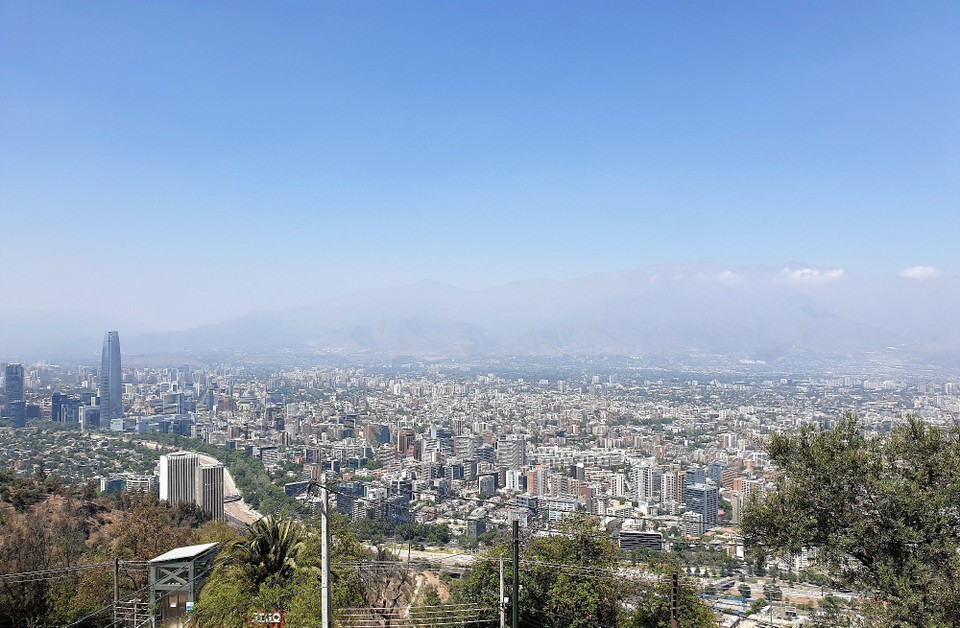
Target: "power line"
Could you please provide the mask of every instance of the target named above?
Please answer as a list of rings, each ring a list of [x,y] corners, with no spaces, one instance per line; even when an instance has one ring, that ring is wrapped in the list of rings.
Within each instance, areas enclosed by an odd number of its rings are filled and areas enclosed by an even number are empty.
[[[116,606],[116,601],[111,601],[110,603],[92,612],[78,620],[65,625],[63,628],[70,628],[79,624],[107,610]],[[193,578],[183,583],[179,588],[182,589],[190,585],[211,572],[220,566],[215,562],[209,565],[204,571],[195,574]],[[132,592],[127,594],[128,598],[144,592],[153,585],[148,584]],[[219,564],[226,564],[226,560]],[[108,563],[110,566],[114,563]],[[232,557],[227,559],[232,560]]]
[[[450,626],[489,623],[490,619],[480,616],[490,610],[484,607],[469,603],[465,604],[450,604],[438,606],[414,607],[403,608],[399,607],[358,607],[341,609],[338,615],[341,624],[353,628],[379,628],[388,622],[390,626],[414,627],[419,626]]]
[[[21,572],[15,572],[0,574],[0,582],[4,582],[10,584],[17,584],[58,579],[68,577],[77,572],[104,568],[107,567],[113,567],[114,562],[102,562],[77,565],[69,567],[40,570]],[[121,566],[138,568],[146,563],[139,561],[120,561]]]
[[[344,628],[381,628],[385,625],[398,628],[432,628],[435,626],[461,626],[485,624],[489,625],[493,623],[493,619],[485,619],[481,617],[475,617],[458,619],[454,617],[451,621],[441,622],[430,619],[424,619],[396,617],[388,618],[372,618],[361,623],[347,621]]]
[[[390,611],[398,610],[398,607],[379,607],[369,606],[367,607],[346,607],[340,612],[361,611],[379,610]],[[444,608],[465,607],[476,606],[470,603],[458,603],[456,604],[443,605]],[[441,607],[431,606],[425,606],[421,607],[409,607],[412,609],[435,609]]]

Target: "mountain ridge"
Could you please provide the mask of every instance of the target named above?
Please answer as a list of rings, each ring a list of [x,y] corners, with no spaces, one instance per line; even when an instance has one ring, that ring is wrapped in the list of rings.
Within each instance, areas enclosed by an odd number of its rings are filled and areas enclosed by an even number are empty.
[[[614,355],[680,355],[691,352],[738,355],[768,360],[787,354],[864,354],[894,348],[912,357],[936,356],[949,358],[960,350],[960,339],[950,313],[960,311],[960,282],[957,277],[939,277],[935,283],[892,277],[857,277],[836,269],[793,263],[777,266],[735,266],[701,262],[687,262],[557,280],[522,280],[473,291],[430,280],[391,288],[360,290],[313,305],[273,312],[259,311],[224,322],[183,331],[135,336],[126,341],[126,351],[203,350],[325,352],[349,354],[403,354],[460,357],[579,354]]]

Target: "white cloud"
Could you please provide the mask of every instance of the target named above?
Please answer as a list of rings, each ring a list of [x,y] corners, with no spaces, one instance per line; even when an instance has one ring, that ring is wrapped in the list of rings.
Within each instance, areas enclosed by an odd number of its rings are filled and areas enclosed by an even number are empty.
[[[811,285],[824,284],[839,280],[844,276],[844,270],[839,268],[823,270],[811,268],[803,268],[795,269],[787,267],[782,270],[781,275],[787,280],[791,282]]]
[[[743,276],[736,273],[728,270],[723,270],[719,275],[719,279],[721,282],[733,285],[739,285],[743,283]]]
[[[919,265],[917,266],[909,267],[902,270],[898,273],[899,276],[907,279],[916,280],[923,280],[934,279],[940,276],[940,272],[936,267]]]

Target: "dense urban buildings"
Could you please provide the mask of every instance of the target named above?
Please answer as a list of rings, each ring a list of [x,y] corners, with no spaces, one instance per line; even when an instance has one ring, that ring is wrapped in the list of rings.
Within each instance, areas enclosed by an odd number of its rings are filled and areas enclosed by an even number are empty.
[[[98,479],[103,491],[154,491],[171,504],[194,503],[214,517],[229,519],[238,496],[223,466],[212,464],[218,450],[258,460],[287,499],[302,498],[307,482],[324,477],[335,484],[335,509],[357,522],[373,518],[379,525],[440,524],[466,540],[508,528],[514,519],[535,534],[547,534],[573,512],[598,518],[622,550],[630,554],[692,546],[744,565],[739,523],[749,499],[770,489],[776,473],[763,446],[771,434],[808,425],[833,426],[848,412],[858,413],[867,434],[883,435],[913,414],[934,425],[950,425],[960,416],[959,374],[932,372],[909,376],[879,367],[858,372],[795,375],[748,367],[706,374],[694,369],[667,371],[606,364],[487,366],[419,363],[378,367],[199,364],[121,370],[124,416],[107,422],[90,420],[102,382],[92,365],[53,365],[43,363],[5,368],[7,397],[23,396],[32,416],[53,420],[32,430],[10,430],[0,457],[23,474],[49,469],[70,477]],[[150,453],[154,458],[108,455],[112,441]],[[785,572],[808,568],[804,557],[774,566]],[[41,456],[23,440],[48,436]],[[142,445],[146,439],[162,441],[160,450]],[[205,455],[170,449],[176,446],[202,450]]]

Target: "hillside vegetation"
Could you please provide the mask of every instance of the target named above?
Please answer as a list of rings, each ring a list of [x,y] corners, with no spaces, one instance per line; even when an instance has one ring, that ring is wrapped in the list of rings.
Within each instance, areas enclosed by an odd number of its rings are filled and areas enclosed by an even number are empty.
[[[39,475],[24,477],[8,471],[0,472],[0,573],[7,574],[55,570],[101,563],[112,563],[114,558],[126,561],[145,561],[177,546],[233,537],[234,533],[223,524],[205,520],[202,511],[191,505],[171,507],[151,496],[129,494],[116,497],[97,496],[94,485],[70,486],[55,478]],[[95,569],[78,569],[57,574],[15,578],[8,576],[0,580],[0,628],[64,625],[94,615],[77,626],[100,626],[104,615],[95,613],[113,601],[113,564]],[[124,567],[120,593],[126,597],[144,589],[148,582],[147,570],[131,566]]]

